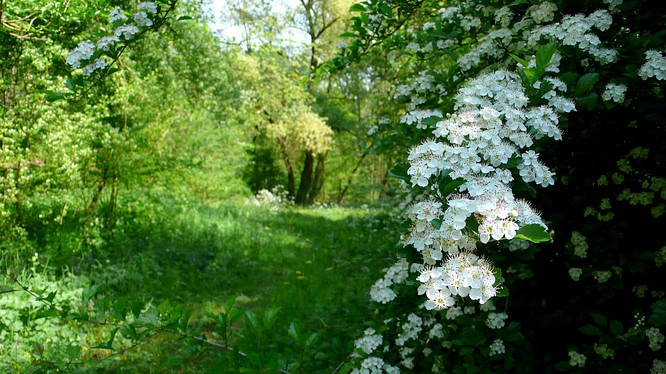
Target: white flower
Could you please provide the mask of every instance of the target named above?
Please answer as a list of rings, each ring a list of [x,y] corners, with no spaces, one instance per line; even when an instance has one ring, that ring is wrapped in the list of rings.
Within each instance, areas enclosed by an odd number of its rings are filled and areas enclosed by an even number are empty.
[[[97,58],[94,62],[82,68],[84,75],[89,76],[96,70],[101,69],[103,69],[108,66],[107,61],[102,58]]]
[[[649,50],[645,52],[646,61],[639,70],[638,74],[642,79],[646,80],[649,78],[653,77],[659,80],[666,80],[666,59],[660,51],[653,50]]]
[[[603,100],[608,101],[613,101],[618,103],[622,103],[624,101],[624,97],[627,90],[627,86],[623,85],[608,83],[602,95]]]
[[[490,346],[490,351],[489,356],[493,356],[497,354],[501,354],[505,353],[505,347],[502,339],[495,339],[491,345]]]
[[[496,313],[492,312],[488,314],[488,317],[485,323],[489,328],[494,329],[498,329],[505,326],[505,321],[508,317],[509,316],[505,313]]]
[[[115,31],[115,36],[120,39],[121,37],[126,41],[127,41],[131,40],[134,36],[140,32],[140,31],[137,26],[133,25],[123,25],[118,27]]]
[[[127,16],[124,14],[124,10],[122,8],[118,7],[114,9],[109,13],[109,21],[112,23],[119,22],[123,22],[127,20]]]
[[[143,2],[139,4],[138,3],[137,9],[148,13],[157,14],[158,9],[157,5],[153,2]]]
[[[586,357],[584,354],[581,354],[574,351],[570,351],[568,352],[570,359],[569,364],[572,366],[578,366],[582,368],[585,365]]]
[[[578,281],[583,272],[582,269],[578,268],[570,268],[569,270],[569,274],[571,278],[575,281]]]
[[[69,52],[66,62],[75,69],[81,67],[81,62],[89,59],[94,55],[95,45],[91,41],[87,40],[78,44],[73,50]]]
[[[153,25],[153,21],[149,18],[148,17],[146,12],[144,12],[140,11],[140,12],[135,13],[133,18],[136,23],[139,27],[149,27]]]
[[[659,328],[653,327],[646,330],[645,333],[649,340],[649,346],[653,351],[657,351],[661,348],[661,344],[659,344],[664,342],[664,335],[660,332]]]
[[[375,334],[375,329],[369,328],[364,331],[364,336],[355,340],[355,347],[361,350],[367,354],[370,354],[376,350],[383,342],[383,338],[381,334]]]

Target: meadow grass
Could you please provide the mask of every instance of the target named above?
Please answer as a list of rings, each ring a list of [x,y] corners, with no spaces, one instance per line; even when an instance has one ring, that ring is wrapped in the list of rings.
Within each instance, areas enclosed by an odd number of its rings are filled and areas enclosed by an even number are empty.
[[[232,342],[248,356],[211,349],[170,369],[159,369],[161,364],[186,347],[169,337],[158,338],[98,367],[97,372],[237,372],[241,367],[256,372],[275,372],[279,367],[290,372],[330,373],[353,351],[353,341],[363,330],[373,311],[368,292],[375,280],[382,276],[381,270],[394,262],[399,233],[391,216],[385,209],[361,207],[282,207],[277,209],[241,203],[212,205],[161,205],[127,212],[104,245],[79,271],[101,286],[100,297],[112,300],[122,296],[156,305],[167,299],[174,305],[183,305],[192,313],[194,322],[206,329],[206,313],[222,313],[230,300],[235,300],[235,306],[245,314],[234,327],[236,337]],[[290,328],[308,336],[317,335],[307,350],[294,348],[295,340],[289,333]],[[261,316],[274,312],[272,325],[251,330],[247,316]]]

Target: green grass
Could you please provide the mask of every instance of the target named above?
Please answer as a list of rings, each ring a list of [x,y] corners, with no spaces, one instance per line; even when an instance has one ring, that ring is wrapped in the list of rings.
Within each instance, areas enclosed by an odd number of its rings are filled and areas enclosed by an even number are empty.
[[[167,299],[174,305],[182,305],[193,313],[192,323],[200,326],[210,339],[217,339],[207,327],[212,322],[204,316],[206,312],[221,313],[230,299],[236,299],[236,307],[260,317],[268,312],[276,312],[273,325],[252,330],[248,318],[241,318],[234,326],[235,339],[229,340],[247,355],[211,348],[192,356],[187,361],[170,369],[160,369],[161,364],[189,348],[170,336],[160,336],[96,367],[96,372],[236,372],[240,367],[250,368],[251,372],[275,372],[279,366],[295,373],[330,373],[351,354],[354,339],[363,331],[373,312],[368,293],[370,287],[381,275],[381,270],[394,262],[399,232],[387,213],[380,209],[356,208],[283,208],[276,210],[241,203],[213,206],[190,204],[170,204],[165,199],[159,204],[129,204],[113,234],[105,239],[105,245],[76,265],[74,270],[102,287],[97,302],[112,301],[124,296],[157,305]],[[303,350],[296,349],[294,339],[288,332],[293,324],[303,336],[318,335],[312,345]]]

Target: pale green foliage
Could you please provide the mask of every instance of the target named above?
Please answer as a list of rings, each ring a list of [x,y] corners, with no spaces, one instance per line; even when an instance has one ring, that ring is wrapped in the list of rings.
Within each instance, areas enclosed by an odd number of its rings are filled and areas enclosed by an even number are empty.
[[[293,108],[278,122],[267,127],[270,136],[286,144],[288,149],[295,152],[303,151],[308,151],[314,154],[322,154],[327,152],[332,146],[334,139],[333,130],[328,126],[323,118],[311,111],[308,107],[302,105],[298,105]]]

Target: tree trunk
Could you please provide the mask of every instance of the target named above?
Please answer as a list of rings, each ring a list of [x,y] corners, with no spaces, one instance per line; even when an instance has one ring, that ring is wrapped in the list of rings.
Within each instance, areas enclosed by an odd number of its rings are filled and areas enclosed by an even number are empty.
[[[325,164],[326,154],[321,154],[317,156],[317,162],[314,174],[314,178],[308,199],[308,202],[311,204],[315,202],[319,197],[321,190],[323,186],[325,174]]]
[[[368,156],[368,152],[366,150],[361,156],[357,162],[354,168],[348,178],[345,186],[341,191],[338,197],[338,201],[337,202],[338,204],[342,204],[347,192],[353,181],[353,179],[356,173],[360,167],[365,158]]]
[[[279,139],[279,144],[287,172],[288,180],[287,191],[289,196],[294,197],[295,195],[295,178],[293,168],[286,146],[285,141]]]
[[[308,194],[310,191],[312,183],[313,170],[314,160],[314,154],[310,151],[305,151],[305,159],[303,169],[301,174],[301,178],[299,188],[296,197],[295,202],[298,204],[303,204],[307,202]]]

